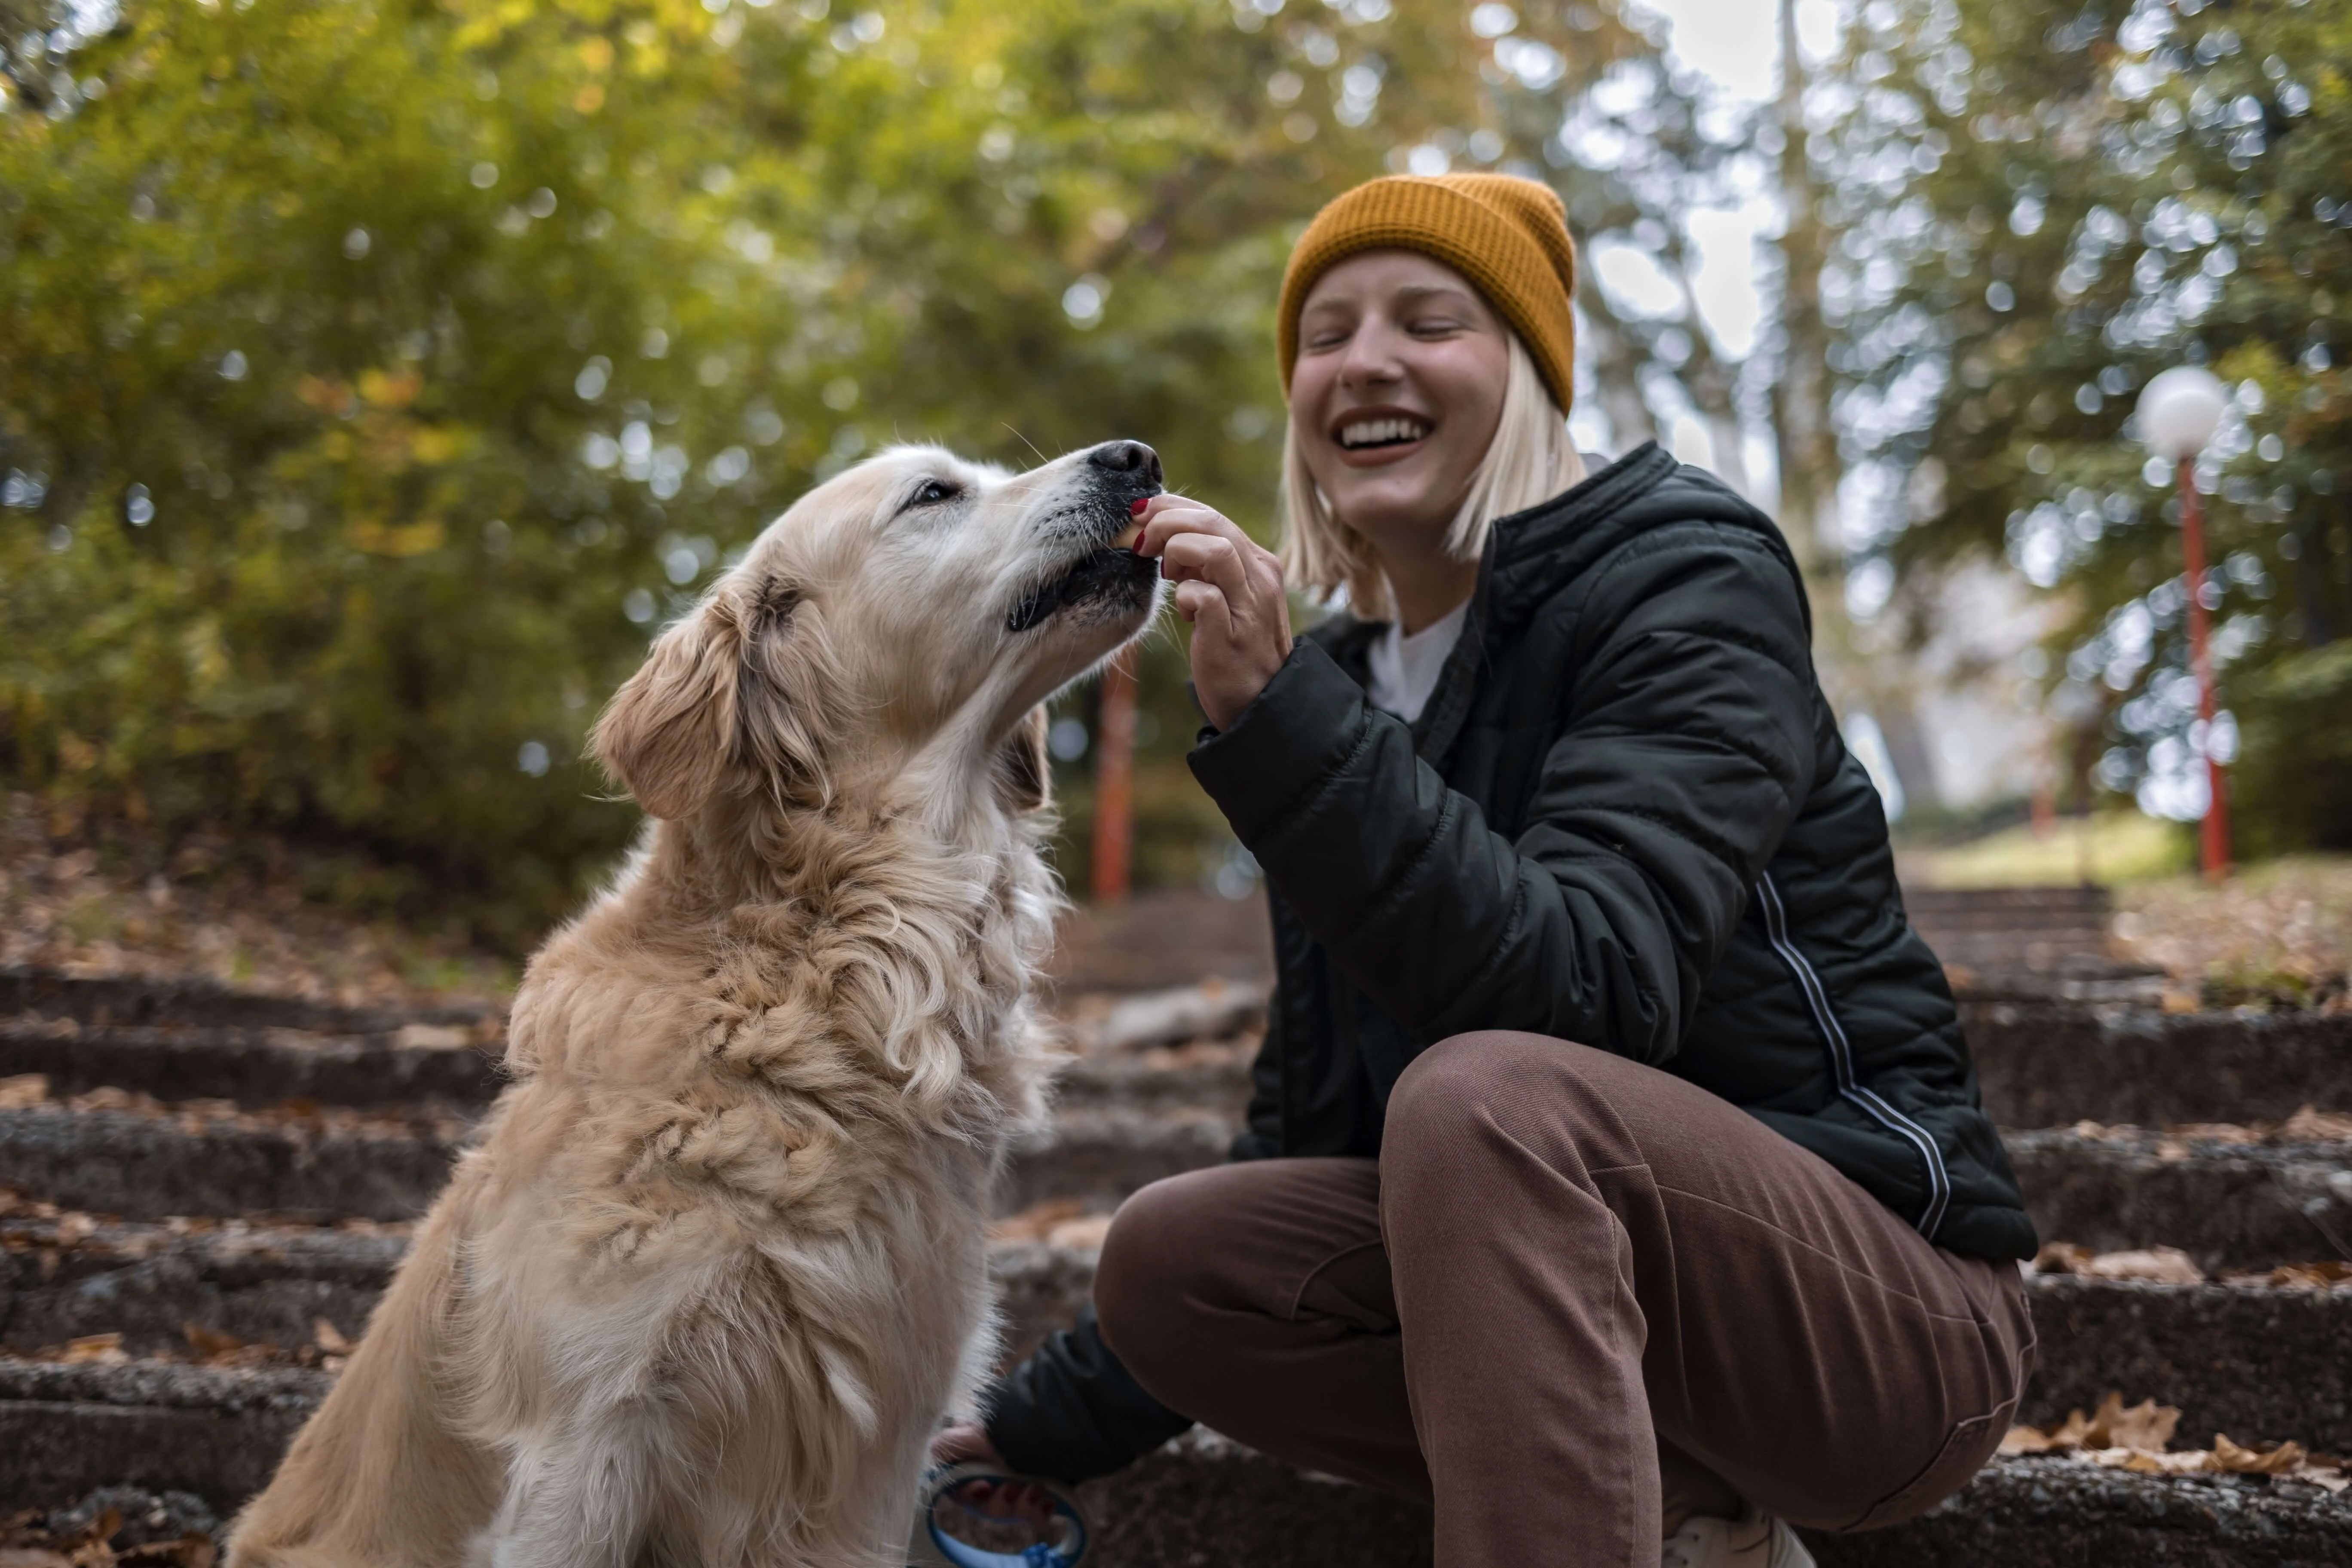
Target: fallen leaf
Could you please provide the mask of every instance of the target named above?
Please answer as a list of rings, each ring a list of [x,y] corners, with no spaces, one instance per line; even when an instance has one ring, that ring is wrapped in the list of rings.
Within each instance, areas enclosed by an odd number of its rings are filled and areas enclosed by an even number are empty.
[[[2189,1256],[2175,1247],[2158,1247],[2100,1254],[2076,1244],[2054,1241],[2044,1245],[2032,1260],[2033,1272],[2120,1279],[2141,1279],[2176,1283],[2199,1283],[2205,1278]]]
[[[2178,1140],[2226,1144],[2252,1144],[2263,1141],[2264,1130],[2261,1127],[2229,1123],[2187,1123],[2172,1125],[2166,1130]]]
[[[2050,1242],[2042,1245],[2029,1266],[2033,1273],[2072,1274],[2080,1272],[2095,1255],[2088,1247],[2064,1242]]]
[[[1051,1246],[1078,1250],[1099,1250],[1103,1245],[1113,1218],[1109,1214],[1083,1216],[1056,1225],[1047,1234],[1045,1239]]]
[[[2222,1434],[2216,1433],[2213,1445],[2214,1468],[2228,1473],[2260,1474],[2274,1475],[2291,1473],[2305,1462],[2306,1454],[2300,1445],[2291,1441],[2255,1448],[2242,1447]]]
[[[59,1347],[37,1352],[37,1359],[69,1364],[121,1364],[131,1359],[121,1349],[122,1335],[119,1331],[75,1339]]]
[[[2352,1281],[2352,1260],[2322,1260],[2317,1262],[2281,1265],[2265,1272],[2237,1274],[2227,1277],[2226,1283],[2242,1286],[2257,1286],[2276,1289],[2331,1289]]]
[[[0,1110],[28,1109],[39,1106],[47,1100],[49,1081],[45,1074],[26,1074],[0,1079]]]
[[[2079,1461],[2145,1474],[2234,1474],[2261,1475],[2314,1484],[2332,1493],[2343,1493],[2352,1483],[2342,1460],[2311,1454],[2294,1441],[2245,1447],[2217,1432],[2212,1449],[2171,1450],[2168,1446],[2180,1416],[2179,1410],[2147,1400],[2126,1408],[2118,1393],[2110,1392],[2090,1417],[2078,1409],[2053,1427],[2013,1426],[2004,1436],[1998,1451],[2004,1456],[2063,1453]]]
[[[2093,1418],[2093,1429],[2088,1446],[2126,1447],[2158,1454],[2168,1446],[2181,1416],[2179,1408],[2158,1405],[2152,1397],[2126,1409],[2118,1393],[2109,1392]],[[2096,1441],[2102,1434],[2106,1439],[2104,1444]]]
[[[2080,1409],[2072,1410],[2064,1421],[2048,1429],[2015,1426],[2005,1436],[2000,1450],[2007,1454],[2032,1453],[2077,1449],[2087,1450],[2129,1449],[2160,1454],[2166,1448],[2179,1422],[2180,1411],[2148,1399],[2126,1409],[2119,1393],[2110,1391],[2092,1415],[2086,1417]]]
[[[2352,1142],[2352,1114],[2320,1111],[2306,1103],[2279,1126],[2274,1136],[2279,1142]]]
[[[346,1357],[352,1349],[352,1343],[324,1316],[314,1319],[314,1342],[323,1353]]]
[[[1013,1215],[994,1222],[990,1228],[991,1238],[1002,1241],[1045,1241],[1054,1227],[1085,1216],[1086,1206],[1080,1200],[1065,1198],[1046,1201]]]
[[[2117,1279],[2137,1279],[2185,1284],[2201,1283],[2205,1275],[2186,1253],[2168,1246],[2150,1248],[2102,1254],[2090,1258],[2075,1271],[2090,1277]]]
[[[245,1342],[233,1336],[191,1321],[184,1324],[184,1334],[200,1364],[223,1367],[256,1367],[279,1363],[285,1358],[275,1343]]]
[[[245,1348],[246,1342],[222,1331],[191,1321],[184,1322],[183,1334],[191,1348],[201,1358],[209,1358],[226,1354]]]

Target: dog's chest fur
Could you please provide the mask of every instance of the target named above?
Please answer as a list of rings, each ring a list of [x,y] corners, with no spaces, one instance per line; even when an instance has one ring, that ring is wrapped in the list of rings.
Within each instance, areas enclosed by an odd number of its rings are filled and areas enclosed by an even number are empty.
[[[520,1076],[484,1152],[501,1186],[552,1187],[582,1278],[652,1265],[674,1240],[698,1256],[724,1234],[755,1248],[898,1226],[911,1207],[948,1228],[985,1221],[988,1185],[1011,1131],[1040,1116],[1050,1049],[1029,991],[1050,944],[1055,896],[1029,828],[1017,824],[984,850],[942,848],[888,825],[811,833],[763,897],[716,905],[694,897],[692,857],[660,840],[635,875],[541,952],[517,999],[510,1058]]]

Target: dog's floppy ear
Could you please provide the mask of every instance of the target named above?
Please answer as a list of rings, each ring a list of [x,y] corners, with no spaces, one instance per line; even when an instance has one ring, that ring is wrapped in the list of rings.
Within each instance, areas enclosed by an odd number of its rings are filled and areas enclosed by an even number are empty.
[[[1041,810],[1050,803],[1051,792],[1047,742],[1049,725],[1046,709],[1042,704],[1030,710],[998,748],[994,782],[999,800],[1007,810],[1017,814]]]
[[[644,666],[619,689],[593,730],[590,749],[650,815],[669,820],[691,815],[724,784],[754,787],[772,778],[780,796],[821,783],[815,713],[825,683],[812,679],[792,623],[800,595],[781,584],[770,583],[753,593],[724,584],[702,606],[657,637]]]

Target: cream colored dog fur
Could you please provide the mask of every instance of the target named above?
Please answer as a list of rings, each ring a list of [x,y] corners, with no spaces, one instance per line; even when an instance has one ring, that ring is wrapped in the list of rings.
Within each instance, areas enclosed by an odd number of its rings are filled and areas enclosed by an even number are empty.
[[[1160,599],[1153,565],[1108,547],[1159,477],[1148,449],[1120,442],[1012,477],[927,447],[889,451],[815,489],[773,524],[695,610],[663,634],[595,726],[593,750],[655,819],[616,882],[531,960],[511,1013],[509,1086],[428,1216],[341,1379],[234,1531],[228,1561],[245,1568],[587,1568],[901,1565],[928,1436],[983,1372],[994,1344],[982,1230],[1008,1135],[1040,1118],[1051,1053],[1030,994],[1058,898],[1040,853],[1045,698],[1140,632]]]

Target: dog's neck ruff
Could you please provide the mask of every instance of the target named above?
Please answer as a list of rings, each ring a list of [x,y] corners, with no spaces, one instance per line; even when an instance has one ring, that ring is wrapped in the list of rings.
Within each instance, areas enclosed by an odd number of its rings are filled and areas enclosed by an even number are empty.
[[[817,1092],[826,1114],[848,1121],[883,1121],[907,1133],[993,1144],[1006,1130],[1039,1115],[1046,1054],[1029,990],[1050,952],[1060,897],[1038,848],[1044,824],[995,810],[972,813],[977,842],[942,843],[921,820],[850,807],[782,813],[748,800],[736,805],[761,821],[755,831],[713,809],[687,823],[656,823],[628,873],[559,943],[589,947],[591,962],[545,974],[563,999],[529,983],[518,997],[509,1062],[522,1076],[561,1068],[542,1058],[541,1016],[558,1031],[588,991],[602,990],[593,949],[616,948],[611,984],[632,984],[617,949],[624,931],[669,931],[696,950],[706,979],[679,1002],[691,1047],[727,1080],[755,1079],[791,1098]]]

